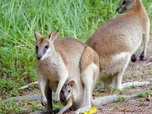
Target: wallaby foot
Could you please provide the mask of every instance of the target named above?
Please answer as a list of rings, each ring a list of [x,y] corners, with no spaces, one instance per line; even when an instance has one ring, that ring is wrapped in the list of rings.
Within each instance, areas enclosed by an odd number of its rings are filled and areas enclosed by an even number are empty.
[[[136,62],[137,58],[135,54],[134,53],[131,57],[131,61],[134,62]]]
[[[48,103],[47,99],[44,95],[42,98],[41,96],[41,104],[46,107]]]
[[[144,60],[145,55],[144,52],[144,50],[140,55],[140,60]]]
[[[91,109],[91,105],[87,105],[82,108],[80,108],[74,112],[76,113],[74,114],[80,114],[86,111],[89,111]]]

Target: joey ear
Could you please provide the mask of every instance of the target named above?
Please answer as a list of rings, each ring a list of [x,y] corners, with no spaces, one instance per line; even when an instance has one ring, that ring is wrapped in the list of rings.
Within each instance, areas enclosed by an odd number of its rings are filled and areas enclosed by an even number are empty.
[[[37,40],[41,38],[42,37],[40,33],[39,33],[34,30],[34,35],[36,39]]]
[[[53,42],[56,38],[57,39],[59,31],[60,30],[55,30],[57,31],[53,31],[48,37],[50,40],[51,41]]]
[[[70,85],[72,88],[75,84],[75,80],[74,82],[73,80],[69,82],[68,85]]]

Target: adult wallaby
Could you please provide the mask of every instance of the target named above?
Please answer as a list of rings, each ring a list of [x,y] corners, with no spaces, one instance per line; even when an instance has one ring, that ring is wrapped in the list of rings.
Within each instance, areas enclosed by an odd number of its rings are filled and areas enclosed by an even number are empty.
[[[92,87],[94,83],[94,79],[95,80],[97,80],[99,71],[99,59],[97,54],[93,49],[89,47],[85,44],[78,41],[72,38],[67,38],[57,39],[58,33],[58,31],[53,31],[50,35],[46,37],[42,37],[38,32],[34,32],[36,40],[36,47],[37,63],[36,70],[38,77],[39,84],[41,93],[41,101],[43,105],[47,107],[48,110],[52,111],[52,91],[54,91],[55,92],[53,100],[56,102],[60,100],[60,92],[66,80],[71,77],[76,78],[83,81],[81,83],[83,84],[86,91],[86,101],[84,105],[85,110],[89,110],[91,107],[91,103],[90,99],[92,95]],[[82,66],[80,70],[80,65]],[[79,110],[80,112],[81,114],[81,110]]]
[[[99,63],[102,81],[103,81],[105,86],[108,86],[119,89],[119,90],[123,89],[122,84],[122,77],[126,68],[127,68],[129,61],[131,57],[134,53],[139,47],[142,43],[143,47],[143,51],[140,56],[140,59],[143,59],[146,55],[147,45],[149,38],[150,24],[148,16],[144,7],[141,1],[142,0],[122,0],[121,4],[117,10],[117,12],[122,13],[126,13],[123,15],[118,17],[111,20],[105,24],[100,27],[88,40],[86,44],[91,47],[98,53],[99,57]]]

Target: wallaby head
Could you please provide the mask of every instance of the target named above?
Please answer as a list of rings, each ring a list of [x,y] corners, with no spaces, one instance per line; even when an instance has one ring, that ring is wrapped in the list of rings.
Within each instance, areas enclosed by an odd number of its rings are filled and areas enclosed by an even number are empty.
[[[66,84],[62,87],[61,94],[61,98],[63,101],[67,101],[72,95],[73,91],[72,87],[75,85],[75,81],[71,80],[73,81],[71,81],[67,84]]]
[[[134,9],[136,5],[137,7],[137,3],[135,3],[141,1],[139,0],[122,0],[121,4],[120,5],[117,9],[116,11],[119,13],[124,13],[129,11],[133,9],[133,7]]]
[[[53,43],[56,38],[57,38],[58,34],[59,31],[54,31],[51,33],[50,34],[50,35],[46,37],[42,37],[41,34],[35,31],[34,30],[34,35],[36,39],[36,51],[37,59],[39,60],[43,60],[49,56],[49,55],[53,54],[54,50],[54,46]]]

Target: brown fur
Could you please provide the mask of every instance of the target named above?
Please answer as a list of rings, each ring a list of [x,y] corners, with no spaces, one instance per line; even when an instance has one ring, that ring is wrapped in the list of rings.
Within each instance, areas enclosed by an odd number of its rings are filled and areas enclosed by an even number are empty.
[[[146,56],[146,50],[149,37],[149,19],[145,10],[145,9],[140,0],[122,0],[122,4],[120,6],[117,10],[120,13],[127,12],[123,15],[118,17],[111,20],[103,25],[98,29],[95,32],[88,40],[86,44],[90,46],[97,52],[99,56],[99,60],[100,68],[101,75],[103,75],[111,82],[109,83],[108,84],[105,80],[105,84],[111,85],[110,86],[118,89],[122,89],[121,84],[120,85],[122,78],[123,73],[127,66],[129,61],[128,61],[133,53],[137,50],[139,46],[140,46],[142,42],[144,47],[143,52],[143,56]],[[129,10],[129,7],[125,4],[124,3],[128,2],[130,1],[131,5],[130,3],[131,8]],[[114,76],[118,77],[119,74],[119,79],[113,79]],[[127,7],[123,7],[124,4]],[[119,59],[119,54],[121,55]],[[111,71],[115,71],[116,72],[111,72]],[[126,52],[126,56],[125,58],[125,54]],[[118,82],[119,80],[119,84],[117,84]]]
[[[87,83],[84,81],[79,81],[85,79],[85,80],[89,79],[89,81],[93,81],[92,79],[94,75],[94,72],[99,71],[98,70],[98,57],[96,53],[97,52],[94,52],[92,48],[90,48],[85,44],[78,41],[72,38],[68,38],[56,39],[58,34],[58,31],[54,31],[47,37],[42,37],[39,33],[35,32],[37,51],[36,50],[37,59],[38,57],[36,71],[38,75],[38,77],[41,93],[41,101],[43,105],[47,107],[48,110],[51,110],[49,106],[51,105],[52,107],[52,102],[50,97],[48,97],[53,95],[47,94],[51,91],[48,89],[50,89],[54,92],[55,92],[53,100],[56,102],[60,101],[59,95],[62,88],[65,82],[69,79],[76,79],[75,83],[78,85],[81,83],[83,84],[85,88],[87,93],[86,95],[86,104],[84,104],[84,106],[87,105],[89,109],[91,106],[91,104],[87,104],[87,103],[92,101],[89,99],[92,94],[92,89],[93,83]],[[91,72],[93,72],[93,74],[87,75],[86,69],[88,68],[89,67]],[[81,59],[87,56],[87,60],[83,59]],[[97,72],[95,77],[98,77],[98,72]],[[92,64],[95,66],[90,66],[90,64]],[[83,108],[83,104],[81,107],[78,108]],[[81,66],[82,64],[83,68],[82,70]],[[91,56],[91,58],[88,57]],[[95,61],[96,63],[93,62]],[[96,65],[96,70],[95,68]],[[84,74],[82,73],[85,72]],[[82,74],[83,76],[80,75]]]
[[[82,54],[80,62],[80,66],[81,78],[75,77],[69,77],[66,82],[62,89],[62,93],[61,96],[67,99],[65,99],[67,103],[67,105],[57,114],[61,114],[65,111],[69,109],[74,110],[76,114],[81,113],[85,111],[88,111],[91,107],[92,93],[94,86],[95,85],[98,78],[99,70],[99,58],[97,54],[93,49],[88,46],[86,46]],[[72,92],[72,96],[69,97],[71,98],[68,98],[69,94],[71,94]],[[68,91],[71,90],[71,92]],[[90,91],[92,92],[87,92]],[[73,89],[73,93],[72,91]],[[66,96],[67,94],[68,96]]]
[[[97,58],[99,58],[97,54],[94,50],[91,50],[93,49],[87,46],[85,49],[81,58],[81,64],[80,62],[81,72],[82,72],[92,63],[97,64],[95,65],[99,66],[99,59]]]

